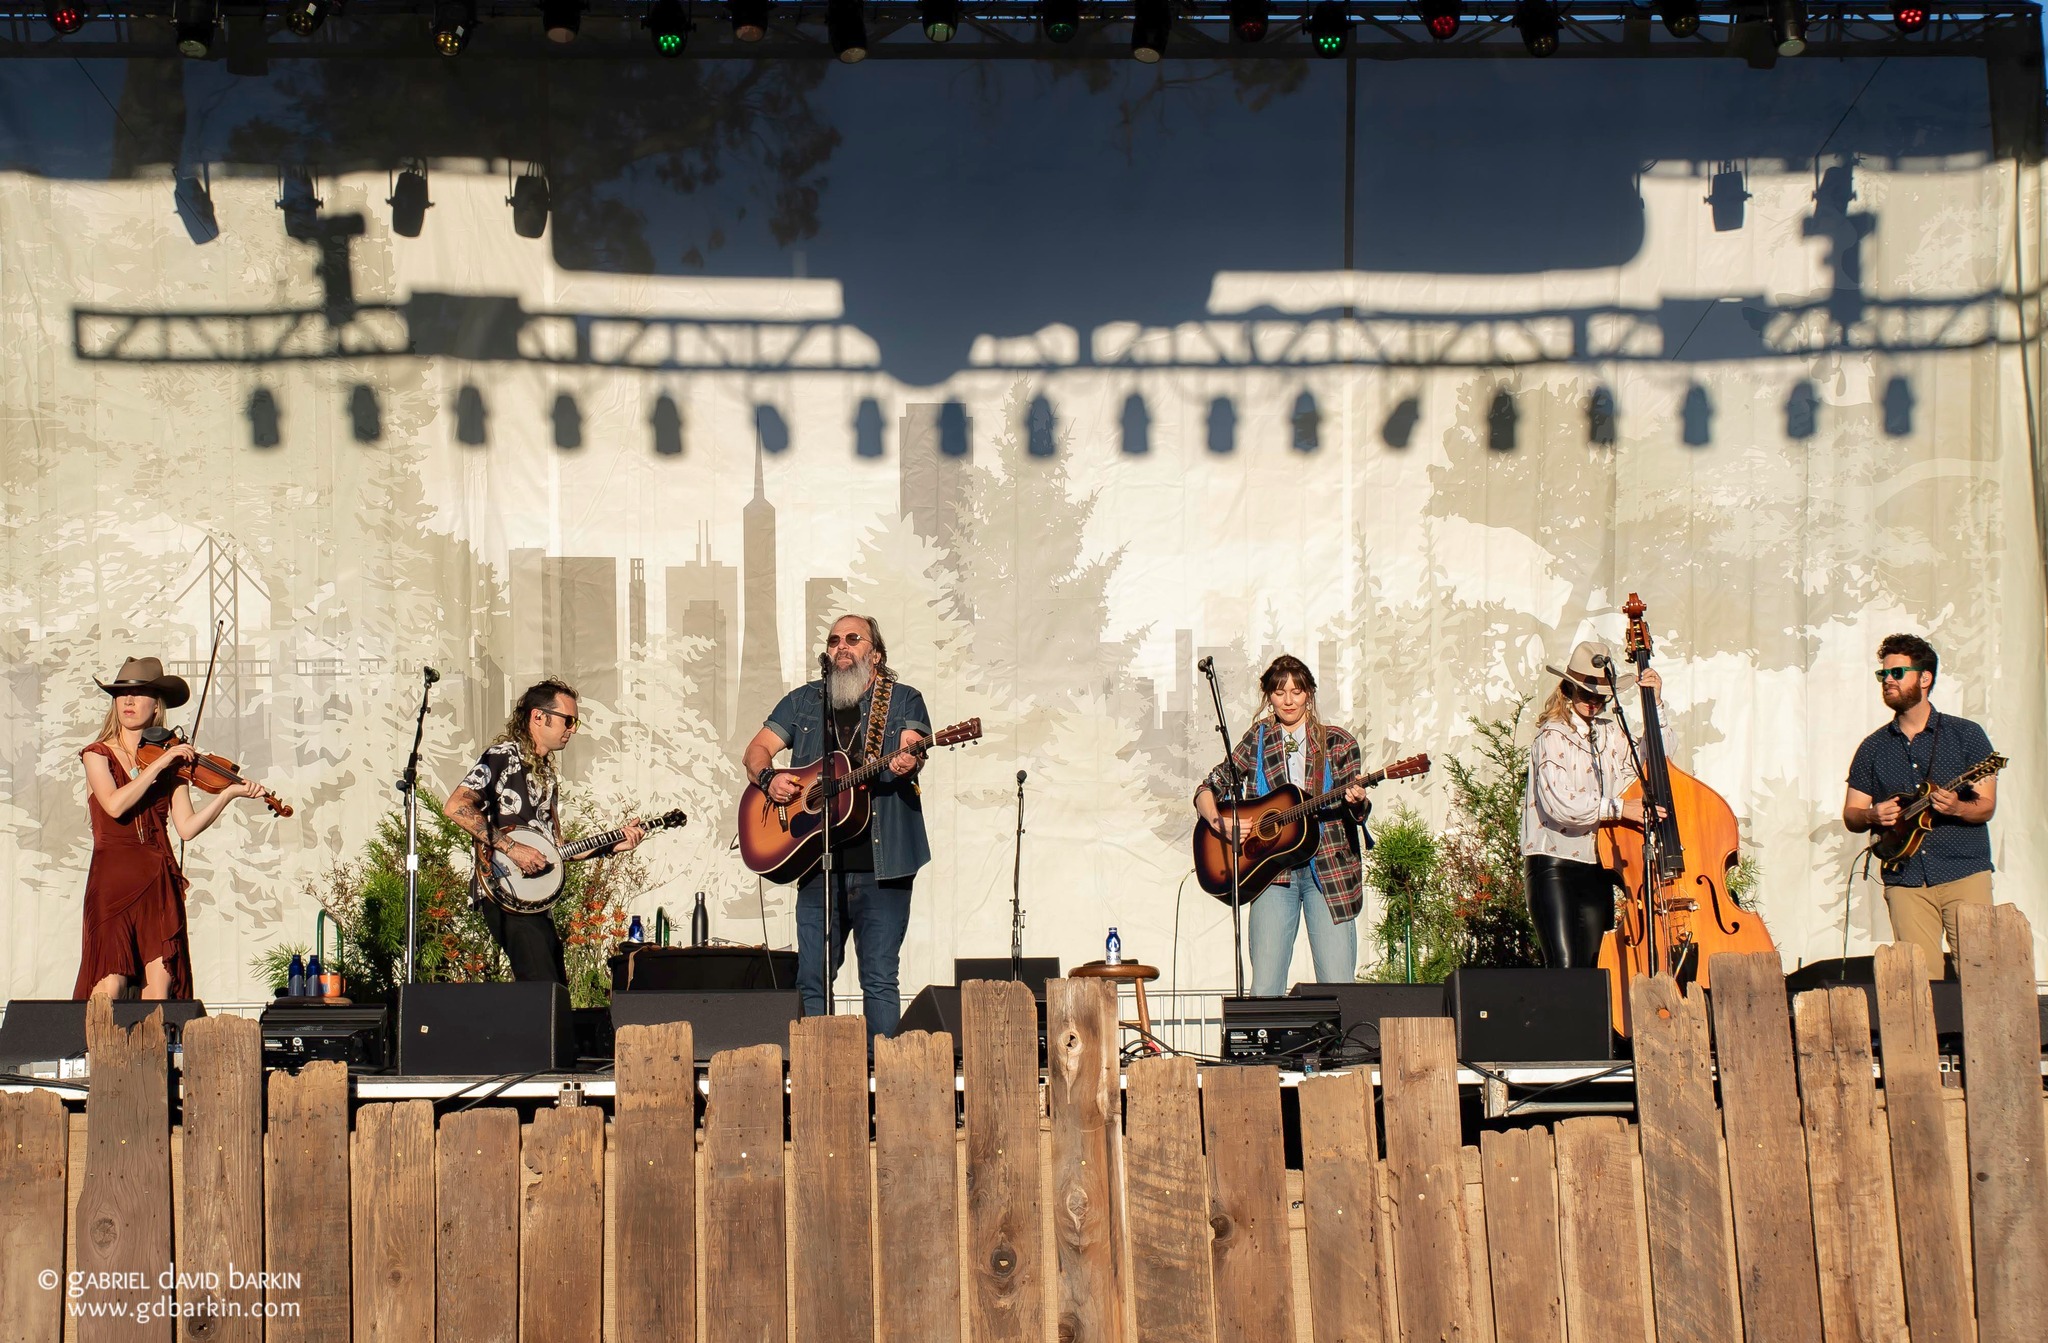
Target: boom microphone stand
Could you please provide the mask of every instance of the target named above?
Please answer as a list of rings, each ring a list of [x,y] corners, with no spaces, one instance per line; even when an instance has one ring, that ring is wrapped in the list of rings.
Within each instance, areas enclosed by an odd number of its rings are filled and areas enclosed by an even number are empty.
[[[1013,866],[1013,913],[1011,951],[1011,975],[1013,983],[1022,979],[1023,944],[1022,939],[1024,917],[1021,905],[1021,844],[1024,833],[1024,786],[1028,772],[1021,768],[1016,772],[1017,796],[1016,845]]]
[[[1223,742],[1225,778],[1229,781],[1232,802],[1242,802],[1244,779],[1234,760],[1234,742],[1228,729],[1213,657],[1204,657],[1198,663],[1198,669],[1207,680],[1212,698],[1217,730]],[[1233,930],[1233,962],[1236,998],[1245,997],[1243,958],[1243,927],[1239,864],[1239,844],[1237,835],[1227,833],[1224,837],[1230,865],[1230,900]]]
[[[417,790],[419,756],[431,687],[441,676],[432,666],[424,666],[422,692],[413,745],[403,773],[396,785],[404,800],[406,840],[405,878],[406,888],[405,938],[403,960],[403,982],[409,985],[415,982],[415,958],[417,937],[418,885],[419,860],[417,838],[418,805]]]
[[[829,651],[822,657],[819,684],[819,720],[822,859],[822,924],[823,942],[820,974],[823,982],[824,1015],[836,1015],[834,992],[836,980],[832,941],[834,903],[832,818],[837,795],[833,773],[830,692],[831,657]]]

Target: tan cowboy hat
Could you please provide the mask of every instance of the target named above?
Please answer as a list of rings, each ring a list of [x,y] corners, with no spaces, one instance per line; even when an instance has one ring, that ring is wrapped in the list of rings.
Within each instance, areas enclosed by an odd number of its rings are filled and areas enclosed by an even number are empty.
[[[1634,672],[1620,671],[1616,680],[1617,667],[1610,648],[1602,641],[1588,640],[1576,645],[1564,669],[1546,665],[1545,671],[1569,680],[1585,689],[1607,694],[1627,690],[1635,681]],[[1606,667],[1595,666],[1596,655],[1609,659]]]
[[[160,660],[155,657],[126,659],[113,681],[108,682],[94,681],[99,688],[111,695],[146,693],[157,696],[167,709],[176,708],[187,702],[190,697],[189,685],[182,677],[165,674]]]

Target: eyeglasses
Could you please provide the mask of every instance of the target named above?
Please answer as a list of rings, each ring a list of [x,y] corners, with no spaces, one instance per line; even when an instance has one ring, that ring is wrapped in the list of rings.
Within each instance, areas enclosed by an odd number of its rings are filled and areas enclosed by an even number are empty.
[[[1608,697],[1605,691],[1584,686],[1566,677],[1560,683],[1568,695],[1574,698],[1593,703],[1604,703]]]
[[[551,718],[560,719],[567,728],[573,730],[577,728],[582,720],[577,714],[565,714],[552,709],[542,708],[537,711]]]
[[[1881,685],[1887,681],[1902,681],[1910,673],[1928,671],[1926,667],[1915,664],[1911,665],[1896,666],[1878,669],[1875,673],[1876,679]]]
[[[827,647],[832,648],[841,646],[854,647],[865,641],[865,636],[857,633],[851,633],[844,635],[830,635],[827,640]]]

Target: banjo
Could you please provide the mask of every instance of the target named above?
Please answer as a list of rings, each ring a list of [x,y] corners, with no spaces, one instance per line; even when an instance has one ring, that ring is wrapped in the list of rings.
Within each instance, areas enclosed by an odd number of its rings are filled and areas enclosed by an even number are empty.
[[[564,863],[609,847],[625,836],[621,827],[559,845],[545,831],[521,824],[497,832],[506,838],[540,852],[548,864],[535,874],[527,875],[504,854],[478,843],[474,846],[483,892],[508,913],[537,914],[551,909],[564,888]],[[646,834],[684,826],[688,818],[680,808],[642,823]]]

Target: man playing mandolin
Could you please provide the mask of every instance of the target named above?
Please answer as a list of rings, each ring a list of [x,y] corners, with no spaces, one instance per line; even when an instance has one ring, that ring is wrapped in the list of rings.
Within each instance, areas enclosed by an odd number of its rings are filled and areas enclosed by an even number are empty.
[[[869,617],[848,614],[834,622],[819,660],[821,676],[783,696],[743,753],[744,772],[778,807],[794,804],[801,789],[795,775],[772,768],[775,755],[788,748],[793,770],[813,764],[830,751],[842,753],[855,768],[888,754],[886,763],[869,789],[872,820],[864,833],[833,833],[830,969],[826,970],[824,880],[822,865],[805,874],[798,884],[798,984],[806,1016],[828,1012],[828,987],[842,964],[849,930],[857,948],[868,1035],[894,1035],[900,1016],[899,955],[908,926],[913,879],[931,857],[915,779],[922,757],[915,752],[931,729],[922,694],[895,679],[878,625]]]
[[[444,804],[444,815],[479,842],[505,855],[522,872],[534,876],[548,865],[542,852],[511,839],[505,832],[516,826],[531,826],[560,839],[557,753],[568,745],[580,724],[576,691],[560,680],[548,679],[527,688],[515,705],[501,738],[486,750]],[[508,960],[514,979],[568,982],[562,940],[550,913],[511,913],[488,896],[485,867],[481,862],[472,878],[471,898]],[[639,820],[623,826],[624,838],[608,852],[623,852],[634,848],[645,835]],[[603,851],[593,851],[583,857],[602,856]]]
[[[1952,949],[1957,943],[1957,909],[1964,904],[1991,904],[1992,863],[1987,824],[1997,805],[1995,776],[1955,790],[1944,786],[1993,754],[1987,734],[1976,722],[1936,711],[1929,698],[1938,674],[1938,654],[1928,642],[1912,634],[1894,634],[1881,641],[1877,675],[1884,704],[1894,714],[1891,722],[1866,737],[1856,752],[1848,776],[1842,821],[1850,831],[1860,833],[1892,827],[1924,784],[1934,818],[1916,851],[1884,867],[1885,894],[1895,938],[1924,948],[1931,970],[1941,970],[1943,933]]]

